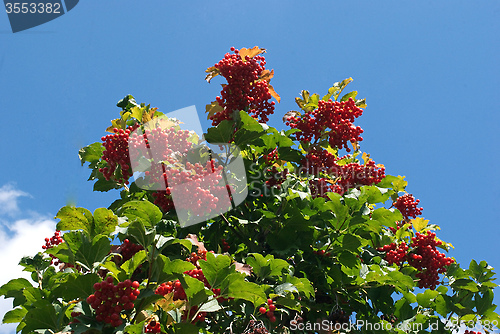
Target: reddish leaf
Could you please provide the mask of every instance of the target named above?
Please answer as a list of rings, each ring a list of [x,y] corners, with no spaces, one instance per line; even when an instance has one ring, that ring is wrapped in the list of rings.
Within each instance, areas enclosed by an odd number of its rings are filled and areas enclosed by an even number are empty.
[[[244,264],[237,262],[234,263],[235,267],[235,270],[239,272],[243,273],[248,276],[250,276],[252,271],[252,267],[251,266],[247,264]]]
[[[189,234],[186,238],[187,240],[191,241],[192,244],[198,247],[198,250],[202,251],[206,251],[206,249],[203,242],[199,241],[197,235],[193,234]]]

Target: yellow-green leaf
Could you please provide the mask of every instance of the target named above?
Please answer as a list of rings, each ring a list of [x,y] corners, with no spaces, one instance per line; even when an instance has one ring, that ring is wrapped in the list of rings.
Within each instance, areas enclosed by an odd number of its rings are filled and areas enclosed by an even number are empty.
[[[424,229],[427,225],[429,221],[430,220],[425,220],[424,218],[418,217],[419,218],[412,219],[411,222],[416,231],[419,232]]]
[[[208,119],[209,119],[214,115],[219,112],[221,112],[224,110],[223,107],[221,107],[217,101],[215,101],[210,104],[207,104],[206,107],[206,112],[208,113],[207,118]]]

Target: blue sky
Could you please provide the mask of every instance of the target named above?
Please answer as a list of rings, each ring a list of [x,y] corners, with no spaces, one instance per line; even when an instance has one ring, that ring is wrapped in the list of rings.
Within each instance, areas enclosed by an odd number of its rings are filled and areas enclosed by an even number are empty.
[[[225,1],[193,1],[189,2],[110,0],[106,1],[81,1],[72,11],[53,21],[26,31],[12,34],[6,14],[0,13],[0,93],[2,124],[0,194],[5,194],[3,203],[14,205],[14,210],[0,209],[0,230],[6,242],[25,238],[27,244],[32,244],[23,233],[22,222],[48,227],[59,208],[70,202],[91,209],[108,206],[118,194],[93,193],[87,169],[80,166],[77,154],[79,148],[99,140],[110,120],[117,116],[116,102],[128,93],[166,113],[194,104],[203,120],[204,107],[219,95],[221,79],[216,77],[210,85],[204,81],[204,70],[218,61],[233,45],[237,48],[259,46],[267,49],[267,68],[276,70],[271,84],[283,98],[269,124],[283,129],[281,118],[285,112],[297,108],[293,99],[304,89],[324,94],[333,83],[349,77],[355,80],[348,87],[367,99],[368,108],[357,122],[365,131],[361,147],[378,163],[384,164],[390,175],[405,175],[409,185],[407,190],[420,199],[424,217],[443,228],[437,235],[457,248],[450,254],[466,267],[471,259],[483,260],[500,270],[500,258],[497,245],[500,234],[496,214],[499,208],[500,190],[498,149],[500,116],[497,98],[500,85],[500,66],[498,60],[500,49],[500,3],[496,1],[383,1],[259,1],[247,2]],[[21,257],[21,249],[4,246],[1,254]],[[32,242],[42,245],[44,234]]]

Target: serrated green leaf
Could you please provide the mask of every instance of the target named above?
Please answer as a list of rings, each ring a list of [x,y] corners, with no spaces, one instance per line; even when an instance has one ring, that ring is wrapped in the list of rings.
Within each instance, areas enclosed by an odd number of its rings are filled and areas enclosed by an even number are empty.
[[[57,214],[55,218],[60,220],[57,224],[55,229],[63,231],[74,230],[81,230],[85,231],[90,236],[93,225],[93,218],[92,213],[88,210],[84,208],[78,208],[70,206],[65,206],[60,209]]]
[[[146,229],[141,220],[135,220],[127,227],[126,234],[136,242],[142,246],[146,249],[153,243],[155,236],[155,230]]]
[[[352,234],[345,234],[342,240],[342,247],[347,250],[353,251],[357,251],[357,250],[361,245],[361,243],[358,237]]]
[[[227,278],[227,276],[235,272],[234,266],[231,266],[231,260],[229,256],[224,255],[220,255],[216,256],[211,253],[207,253],[207,261],[201,260],[200,259],[199,264],[204,273],[205,277],[212,288],[218,288],[221,283]]]
[[[232,139],[234,132],[234,121],[224,120],[215,127],[212,127],[208,129],[206,134],[204,136],[205,140],[209,143],[217,144],[220,143],[228,143]]]
[[[342,97],[340,101],[346,101],[350,99],[350,98],[355,99],[357,95],[358,92],[357,91],[353,91],[349,93],[347,93]]]
[[[26,308],[17,308],[7,311],[3,317],[2,323],[6,324],[9,323],[18,323],[22,321],[24,317],[27,313],[28,312]]]
[[[377,221],[386,226],[391,227],[396,227],[396,222],[402,220],[403,217],[399,211],[393,211],[383,208],[379,208],[375,210],[374,210],[372,214],[372,219]]]
[[[266,133],[266,131],[261,124],[257,120],[250,116],[244,111],[240,111],[240,122],[238,125],[238,131],[234,135],[234,142],[236,146],[242,147],[246,145],[251,143]]]
[[[62,283],[53,291],[52,295],[64,298],[64,300],[70,300],[83,299],[87,298],[90,294],[94,293],[93,285],[101,280],[101,278],[97,274],[93,273],[83,275],[74,273],[72,274],[68,274],[66,281]]]
[[[44,300],[36,303],[33,308],[28,311],[24,318],[25,326],[22,331],[23,334],[32,333],[36,330],[40,329],[51,330],[54,332],[58,332],[60,328],[58,328],[58,316],[54,307],[50,302]]]
[[[90,163],[89,168],[94,168],[101,158],[105,149],[101,142],[97,142],[80,149],[78,155],[79,153],[79,158],[82,166],[86,163],[84,162],[88,162]]]
[[[118,209],[118,215],[127,217],[129,222],[139,221],[146,227],[150,228],[155,226],[162,218],[162,213],[158,207],[154,204],[148,201],[133,200],[126,203]]]
[[[147,254],[145,250],[141,250],[133,255],[130,259],[124,262],[120,267],[120,268],[124,270],[128,277],[129,279],[135,271],[141,264],[145,262],[147,258]]]
[[[172,261],[167,257],[161,254],[160,254],[157,259],[154,263],[154,277],[158,276],[157,281],[158,283],[162,283],[172,279],[177,276],[181,276],[183,272],[197,268],[192,264],[192,263],[178,259]]]
[[[93,217],[94,215],[94,223],[92,236],[100,234],[108,235],[115,230],[115,228],[118,224],[118,218],[111,210],[104,208],[99,208],[94,211]]]

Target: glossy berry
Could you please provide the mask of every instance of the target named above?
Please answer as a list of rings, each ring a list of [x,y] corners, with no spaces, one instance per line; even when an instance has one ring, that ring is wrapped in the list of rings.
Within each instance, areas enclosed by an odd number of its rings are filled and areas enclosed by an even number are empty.
[[[268,121],[268,116],[274,112],[275,102],[270,102],[271,96],[268,80],[262,77],[266,74],[265,66],[266,62],[263,56],[257,55],[251,58],[247,56],[244,60],[237,49],[232,49],[233,54],[228,53],[213,67],[228,83],[222,87],[221,95],[216,98],[216,101],[223,110],[210,116],[213,125],[217,125],[224,120],[231,120],[233,111],[245,110],[253,117],[264,123]]]
[[[58,229],[51,238],[45,238],[45,245],[42,246],[42,249],[46,250],[58,245],[64,242],[61,232]],[[56,266],[62,263],[58,258],[51,254],[48,255],[51,257],[51,264],[55,265]]]
[[[405,194],[397,198],[398,199],[392,205],[399,210],[405,219],[409,219],[410,217],[415,218],[422,213],[423,208],[418,208],[417,206],[420,200],[414,198],[414,196],[410,194]]]
[[[356,118],[362,115],[363,110],[357,106],[354,100],[351,97],[349,100],[340,102],[331,100],[325,101],[320,100],[318,103],[318,108],[314,110],[305,112],[303,116],[292,116],[287,119],[287,124],[293,129],[298,129],[301,131],[294,133],[295,140],[306,142],[315,142],[325,135],[331,147],[340,149],[345,148],[347,152],[351,152],[346,142],[358,142],[364,140],[360,135],[364,132],[359,126],[355,127],[353,123]]]
[[[136,281],[126,280],[115,285],[114,280],[112,276],[108,276],[101,283],[95,283],[93,287],[95,292],[86,299],[86,302],[96,311],[96,320],[100,322],[104,322],[109,324],[114,327],[120,326],[123,322],[121,315],[122,310],[130,310],[134,308],[134,303],[131,301],[136,299],[140,292],[137,288],[140,283]]]

